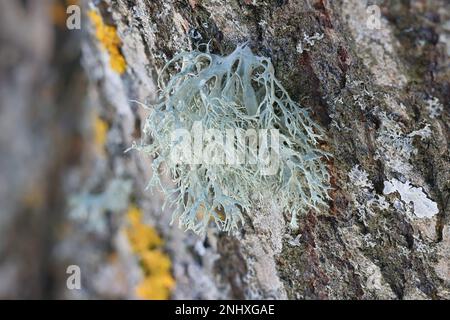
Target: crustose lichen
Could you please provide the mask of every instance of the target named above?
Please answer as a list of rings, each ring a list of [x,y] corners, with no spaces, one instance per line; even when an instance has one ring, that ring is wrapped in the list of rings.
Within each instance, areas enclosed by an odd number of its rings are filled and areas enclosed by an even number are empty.
[[[152,164],[153,174],[149,187],[161,186],[166,195],[166,202],[175,205],[173,220],[178,219],[181,227],[202,234],[212,220],[220,230],[231,231],[243,222],[243,212],[251,213],[257,203],[274,203],[282,210],[291,212],[292,216],[290,223],[293,228],[297,227],[297,213],[326,204],[329,175],[323,158],[329,156],[317,146],[323,135],[322,129],[311,119],[306,110],[293,101],[274,74],[274,68],[269,58],[254,55],[247,45],[240,45],[229,56],[223,56],[201,51],[182,52],[169,61],[163,69],[158,80],[160,91],[158,104],[152,106],[144,127],[144,139],[133,147],[155,157]],[[262,159],[237,163],[213,163],[206,161],[181,161],[173,156],[173,151],[180,143],[180,139],[174,139],[174,132],[182,128],[192,132],[197,124],[207,129],[215,129],[220,132],[244,132],[267,129],[277,132],[275,142],[273,135],[270,147],[273,152],[269,158],[279,164],[269,175],[265,172]],[[164,164],[176,184],[176,189],[167,189],[161,181],[161,170]],[[232,137],[231,145],[241,152],[247,151],[250,139],[239,140],[238,135]],[[231,144],[216,138],[215,148]],[[202,139],[200,143],[204,148],[212,140]],[[259,146],[255,153],[262,152],[263,147]]]

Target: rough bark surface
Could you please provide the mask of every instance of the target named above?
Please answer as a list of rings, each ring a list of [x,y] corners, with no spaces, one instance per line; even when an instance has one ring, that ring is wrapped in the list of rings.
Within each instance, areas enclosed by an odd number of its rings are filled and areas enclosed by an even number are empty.
[[[139,265],[129,248],[123,232],[125,209],[133,202],[143,209],[147,222],[156,227],[165,240],[164,250],[170,255],[176,285],[171,298],[198,299],[233,298],[274,299],[450,299],[450,158],[449,153],[450,81],[450,6],[446,0],[427,1],[417,0],[375,2],[381,9],[380,29],[367,28],[367,7],[374,3],[360,0],[335,1],[317,0],[201,0],[155,1],[103,0],[83,3],[85,10],[98,10],[105,22],[116,27],[122,43],[121,50],[128,66],[122,76],[111,70],[107,53],[102,50],[89,19],[84,20],[82,49],[83,65],[89,80],[87,104],[107,121],[109,130],[104,154],[84,158],[64,185],[69,199],[75,191],[85,194],[102,194],[112,182],[117,182],[124,197],[116,209],[106,209],[93,221],[79,217],[65,224],[68,229],[59,242],[58,265],[79,264],[89,279],[82,292],[69,292],[62,287],[55,296],[135,298],[133,289],[141,278]],[[212,229],[203,237],[181,231],[176,225],[170,226],[171,209],[161,210],[162,194],[150,194],[145,187],[151,175],[150,159],[133,152],[124,154],[124,150],[141,137],[141,127],[147,113],[135,101],[151,104],[156,95],[155,79],[161,68],[176,53],[209,42],[213,53],[228,54],[239,44],[247,41],[253,52],[271,58],[278,77],[293,99],[310,109],[312,115],[325,130],[327,136],[322,148],[333,155],[328,164],[333,189],[328,210],[302,212],[299,216],[299,230],[289,230],[289,213],[274,208],[261,208],[245,214],[246,223],[236,235],[221,234]],[[422,200],[436,202],[439,212],[429,217],[419,217],[416,202],[408,203],[399,191],[384,195],[385,184],[395,179],[418,189]],[[311,44],[304,38],[316,34],[321,36]],[[437,115],[433,113],[433,101],[443,109]],[[430,135],[422,134],[423,127],[429,127]],[[359,178],[350,172],[363,174]]]
[[[150,102],[155,93],[155,76],[168,59],[181,50],[190,50],[197,44],[210,42],[213,52],[228,54],[239,43],[248,41],[253,51],[271,58],[278,76],[293,98],[310,108],[315,117],[327,131],[328,139],[325,148],[334,155],[329,164],[334,189],[329,211],[302,213],[298,233],[288,230],[285,216],[275,208],[262,208],[248,213],[248,220],[239,235],[231,236],[211,232],[205,240],[206,247],[200,258],[185,245],[182,251],[174,243],[185,237],[194,243],[202,240],[167,227],[167,212],[157,222],[163,232],[173,238],[168,243],[176,271],[187,263],[188,271],[176,273],[178,286],[174,297],[203,298],[227,297],[233,298],[449,298],[449,200],[448,107],[436,120],[429,117],[425,102],[430,96],[438,98],[447,108],[449,99],[448,4],[444,1],[409,1],[380,3],[384,13],[379,30],[371,30],[366,26],[368,5],[363,1],[292,1],[102,1],[104,15],[116,25],[123,41],[122,51],[127,61],[128,71],[121,79],[101,78],[105,86],[115,86],[115,90],[100,87],[99,93],[119,112],[124,109],[128,114],[128,127],[123,118],[111,117],[114,124],[123,128],[124,145],[130,142],[134,123],[142,121],[142,115],[127,100]],[[423,189],[438,205],[440,213],[429,219],[418,218],[393,205],[383,211],[369,208],[364,190],[349,179],[348,173],[356,164],[366,171],[376,194],[382,195],[384,181],[394,178],[402,178]],[[393,120],[401,125],[402,134],[406,135],[428,123],[433,132],[429,140],[413,139],[418,154],[402,160],[409,169],[399,172],[385,163],[383,158],[376,156],[377,152],[386,153],[384,142],[378,139],[383,126],[382,112],[394,116]],[[302,52],[298,48],[303,35],[323,34],[323,38]],[[158,207],[152,205],[153,216],[159,215]],[[143,163],[138,169],[148,173],[148,168]],[[395,194],[387,200],[394,203]],[[199,278],[208,282],[206,287]]]

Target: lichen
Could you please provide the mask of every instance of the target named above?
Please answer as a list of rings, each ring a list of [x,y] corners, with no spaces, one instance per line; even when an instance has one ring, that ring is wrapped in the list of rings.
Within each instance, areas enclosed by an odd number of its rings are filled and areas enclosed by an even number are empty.
[[[111,68],[115,71],[120,74],[124,73],[126,69],[126,63],[125,59],[120,51],[121,41],[114,26],[106,25],[103,21],[102,17],[95,10],[91,10],[87,13],[95,29],[95,34],[97,39],[101,44],[103,49],[107,51],[109,55],[109,60]]]
[[[407,181],[404,183],[394,178],[389,181],[384,181],[384,187],[383,194],[390,194],[396,192],[400,193],[401,200],[408,204],[412,201],[414,208],[414,213],[417,217],[422,218],[430,218],[439,213],[438,207],[436,203],[429,199],[420,187],[415,187],[411,185],[409,181]]]
[[[430,97],[427,101],[426,99],[426,107],[429,114],[430,118],[434,119],[439,117],[441,114],[443,110],[443,106],[440,102],[438,98],[434,97]]]
[[[132,248],[134,252],[139,253],[144,252],[148,250],[153,249],[162,245],[162,239],[158,235],[155,229],[150,227],[147,225],[142,223],[142,212],[136,206],[131,206],[128,210],[127,214],[127,218],[130,226],[127,230],[127,235]]]
[[[129,225],[126,231],[132,250],[137,254],[144,274],[144,279],[140,282],[136,288],[136,295],[142,299],[159,300],[164,300],[169,298],[175,282],[171,274],[171,261],[168,255],[163,252],[161,248],[163,244],[163,240],[159,236],[155,229],[147,225],[142,222],[142,211],[135,206],[130,206],[127,213],[127,218]]]
[[[275,203],[283,210],[291,212],[292,216],[290,223],[293,228],[297,228],[297,213],[326,206],[329,175],[324,158],[330,156],[317,146],[324,138],[323,131],[310,117],[307,110],[292,100],[275,75],[274,68],[269,58],[254,55],[247,45],[239,45],[229,56],[222,56],[210,53],[208,46],[205,53],[198,50],[178,54],[165,65],[158,80],[160,89],[159,103],[149,108],[151,112],[144,125],[144,140],[132,147],[155,157],[152,165],[153,175],[148,187],[160,186],[166,194],[166,203],[176,204],[172,222],[178,218],[180,226],[198,233],[203,233],[212,220],[219,230],[228,231],[236,230],[243,221],[243,211],[250,212],[257,204],[266,202]],[[240,134],[244,135],[251,130],[259,131],[268,130],[273,133],[270,145],[266,150],[260,145],[257,151],[249,154],[247,139],[239,139]],[[173,157],[175,149],[185,142],[173,134],[178,130],[194,133],[194,147],[211,151],[198,154],[188,149],[178,157]],[[215,163],[212,158],[220,154],[228,156],[227,141],[235,150],[253,160],[236,163]],[[176,185],[176,189],[168,190],[161,181],[161,171],[164,163]],[[201,139],[198,146],[195,141],[204,131],[195,132],[198,127],[209,130],[214,129],[220,138],[214,140],[211,149],[211,139]],[[230,130],[235,133],[230,140],[224,141],[220,134]],[[268,163],[279,165],[268,174],[265,170]],[[190,136],[187,143],[192,146]]]
[[[376,152],[375,159],[381,159],[391,171],[400,173],[406,176],[410,175],[412,170],[412,166],[410,162],[412,155],[417,154],[417,148],[414,147],[413,142],[415,136],[419,136],[422,141],[430,137],[432,132],[428,123],[423,128],[413,131],[408,134],[404,133],[403,125],[399,122],[392,119],[393,115],[388,115],[384,111],[379,113],[379,117],[381,121],[381,126],[376,139],[378,147]]]
[[[132,188],[132,183],[130,180],[126,180],[119,178],[114,178],[107,184],[102,192],[96,193],[85,190],[69,198],[69,216],[75,220],[84,223],[87,229],[102,233],[106,233],[108,229],[107,221],[105,218],[105,213],[108,212],[116,213],[121,212],[127,208],[128,203]]]
[[[353,202],[357,210],[359,217],[364,224],[368,218],[375,215],[375,209],[380,210],[386,210],[390,207],[383,195],[378,195],[375,191],[373,183],[369,180],[369,176],[367,172],[358,165],[355,165],[351,170],[348,175],[350,183],[352,194]]]
[[[97,151],[101,154],[103,154],[105,149],[104,149],[106,141],[107,141],[107,136],[109,128],[108,123],[97,115],[94,116],[93,125],[93,137],[94,145]]]
[[[297,44],[296,49],[296,51],[300,54],[301,54],[305,51],[310,51],[310,48],[314,46],[316,41],[319,41],[323,39],[324,35],[316,32],[314,35],[309,36],[305,33],[303,33],[303,43],[301,39]]]
[[[368,173],[362,169],[357,165],[351,169],[351,170],[348,175],[350,181],[354,186],[366,189],[367,190],[371,190],[373,189],[373,185],[371,181],[369,181],[368,177]]]

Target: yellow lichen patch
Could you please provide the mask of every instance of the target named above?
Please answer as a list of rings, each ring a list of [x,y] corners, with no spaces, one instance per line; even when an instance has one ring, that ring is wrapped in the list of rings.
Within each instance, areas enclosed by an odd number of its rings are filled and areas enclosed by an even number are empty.
[[[168,256],[162,252],[158,250],[151,250],[142,253],[141,256],[142,265],[149,274],[161,274],[169,272],[171,267],[171,262]]]
[[[161,250],[163,242],[157,233],[155,229],[147,225],[142,222],[142,211],[135,206],[130,206],[126,215],[129,225],[126,231],[132,249],[137,255],[140,261],[144,275],[143,281],[137,286],[136,291],[137,296],[143,299],[161,300],[169,298],[175,283],[170,271],[171,267],[170,257]]]
[[[169,275],[154,275],[147,277],[140,283],[136,289],[136,293],[139,297],[143,299],[154,300],[166,300],[170,295],[170,293],[175,283],[173,278]]]
[[[131,206],[128,210],[127,214],[127,218],[129,222],[130,226],[127,230],[127,235],[132,248],[134,252],[141,255],[146,252],[162,245],[162,239],[158,235],[154,228],[142,223],[142,211],[135,206]]]
[[[113,70],[120,74],[124,73],[126,69],[126,62],[123,56],[120,51],[121,41],[118,35],[115,27],[104,24],[101,16],[94,10],[89,10],[88,15],[96,31],[96,36],[98,40],[101,44],[104,49],[108,52],[110,60],[110,65]]]
[[[106,142],[107,138],[107,134],[109,129],[107,122],[102,119],[98,116],[95,116],[93,122],[94,120],[93,127],[93,139],[95,146],[96,150],[97,150],[101,153],[105,152],[104,151],[104,146]]]

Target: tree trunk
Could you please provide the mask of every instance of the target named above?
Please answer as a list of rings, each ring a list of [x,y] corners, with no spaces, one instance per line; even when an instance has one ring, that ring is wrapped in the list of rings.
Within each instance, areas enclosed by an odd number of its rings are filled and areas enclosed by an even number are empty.
[[[383,14],[379,21],[372,21],[364,1],[192,1],[139,2],[132,5],[129,1],[104,1],[97,7],[105,20],[116,26],[123,43],[121,49],[127,64],[127,72],[121,77],[105,73],[96,80],[95,89],[110,106],[110,120],[122,138],[118,142],[125,147],[138,136],[143,115],[139,107],[128,100],[150,103],[155,96],[155,78],[163,66],[177,51],[190,50],[202,43],[209,43],[214,53],[229,54],[238,44],[248,41],[253,52],[271,58],[278,77],[293,98],[308,108],[327,133],[326,149],[334,156],[329,163],[332,187],[329,210],[302,212],[299,219],[300,229],[292,232],[287,226],[286,215],[272,208],[248,212],[248,221],[238,235],[230,236],[212,231],[203,239],[168,226],[170,213],[159,211],[160,197],[151,196],[143,190],[150,168],[137,154],[122,156],[122,148],[115,148],[113,171],[122,166],[128,175],[139,180],[133,191],[145,212],[152,216],[159,229],[168,240],[166,247],[171,256],[176,280],[175,298],[318,298],[322,299],[421,298],[449,298],[450,265],[448,120],[449,84],[449,6],[445,1],[411,1],[379,4]],[[417,193],[435,202],[440,212],[428,218],[419,217],[399,193],[383,195],[384,183],[393,179],[421,188]],[[411,155],[393,144],[406,144],[410,134],[428,124],[431,131],[429,138],[413,137],[410,142]],[[434,118],[427,106],[434,97],[447,109]],[[355,166],[368,177],[368,187],[348,174]],[[385,195],[389,208],[381,210],[369,200]],[[313,44],[305,39],[316,34],[318,39]],[[92,70],[99,62],[92,62],[87,70]],[[93,52],[92,58],[98,58],[99,52]],[[97,46],[95,38],[90,48]]]

